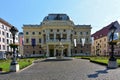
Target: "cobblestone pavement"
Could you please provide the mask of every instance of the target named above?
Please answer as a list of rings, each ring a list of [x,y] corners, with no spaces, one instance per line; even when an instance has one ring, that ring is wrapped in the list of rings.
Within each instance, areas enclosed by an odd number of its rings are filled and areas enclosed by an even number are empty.
[[[71,61],[49,61],[43,62],[45,61],[39,61],[35,62],[32,66],[24,70],[17,72],[10,73],[6,74],[0,74],[0,80],[120,80],[120,68],[114,69],[108,69],[104,66],[99,65],[92,63],[87,60],[77,59],[75,59]]]

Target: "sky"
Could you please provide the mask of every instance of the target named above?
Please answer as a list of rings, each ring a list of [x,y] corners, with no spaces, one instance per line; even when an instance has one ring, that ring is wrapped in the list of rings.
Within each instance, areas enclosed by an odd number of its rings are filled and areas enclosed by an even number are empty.
[[[20,31],[18,32],[22,32],[23,31],[22,26],[23,28],[23,24],[40,24],[45,16],[46,16],[51,13],[64,13],[68,15],[74,23],[74,24],[78,25],[91,25],[92,29],[91,32],[92,34],[99,30],[100,29],[106,26],[112,22],[116,21],[116,20],[120,22],[120,0],[0,0],[0,17],[16,27]]]

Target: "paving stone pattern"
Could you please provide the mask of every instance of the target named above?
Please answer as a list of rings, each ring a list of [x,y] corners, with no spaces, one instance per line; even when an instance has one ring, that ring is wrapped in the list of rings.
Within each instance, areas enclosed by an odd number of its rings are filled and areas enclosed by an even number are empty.
[[[89,62],[88,60],[78,59],[73,59],[75,60],[67,61],[36,61],[32,66],[28,68],[18,72],[14,72],[6,74],[0,74],[0,80],[120,80],[120,68],[114,69],[108,69],[104,66],[103,66]]]

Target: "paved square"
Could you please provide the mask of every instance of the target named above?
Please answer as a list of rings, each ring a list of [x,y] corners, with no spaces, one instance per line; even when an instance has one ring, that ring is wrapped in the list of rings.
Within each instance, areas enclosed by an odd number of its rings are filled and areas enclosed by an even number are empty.
[[[114,69],[109,69],[109,70],[104,66],[99,65],[92,63],[87,60],[79,59],[73,59],[75,60],[67,61],[37,61],[30,67],[24,70],[20,71],[16,73],[2,74],[0,74],[0,80],[120,80],[120,68]]]

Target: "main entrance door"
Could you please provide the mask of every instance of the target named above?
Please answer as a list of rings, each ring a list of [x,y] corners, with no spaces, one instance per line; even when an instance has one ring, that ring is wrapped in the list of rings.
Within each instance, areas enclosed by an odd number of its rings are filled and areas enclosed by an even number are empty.
[[[54,49],[50,49],[50,57],[54,57]]]
[[[66,58],[68,56],[67,51],[67,49],[65,49],[63,50],[63,54]]]

